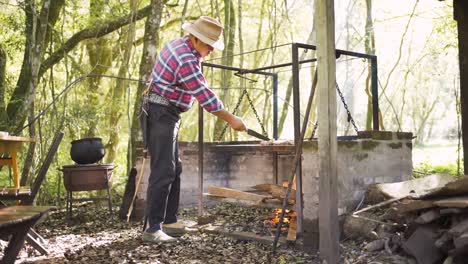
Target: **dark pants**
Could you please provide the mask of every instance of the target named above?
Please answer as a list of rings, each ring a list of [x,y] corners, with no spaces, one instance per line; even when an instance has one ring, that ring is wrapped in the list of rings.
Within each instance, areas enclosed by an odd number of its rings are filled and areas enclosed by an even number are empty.
[[[165,106],[149,103],[149,114],[147,124],[148,132],[147,136],[148,142],[148,149],[151,160],[151,170],[148,183],[147,196],[147,207],[146,212],[149,223],[149,228],[146,232],[155,232],[161,228],[161,223],[169,224],[177,222],[177,213],[179,204],[180,188],[180,176],[182,168],[178,153],[178,132],[180,124],[180,115],[171,108]]]

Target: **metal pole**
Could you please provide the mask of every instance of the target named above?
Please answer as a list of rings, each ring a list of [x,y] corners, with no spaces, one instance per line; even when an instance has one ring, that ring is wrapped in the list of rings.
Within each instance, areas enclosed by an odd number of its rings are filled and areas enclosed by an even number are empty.
[[[281,231],[281,229],[285,214],[285,210],[288,202],[292,187],[292,184],[297,167],[295,164],[301,163],[302,146],[307,128],[307,124],[309,121],[310,112],[312,107],[312,103],[317,85],[317,67],[315,70],[314,78],[309,96],[305,114],[301,133],[298,142],[296,146],[294,159],[291,173],[288,180],[288,184],[285,196],[283,200],[282,210],[275,235],[273,246],[273,252],[275,252]],[[299,220],[299,213],[297,217]]]
[[[371,86],[372,100],[373,120],[373,130],[378,131],[379,129],[379,114],[378,93],[378,83],[377,62],[377,57],[375,57],[371,59]]]
[[[278,76],[276,73],[272,75],[273,81],[273,139],[277,140],[278,138]]]
[[[198,171],[199,179],[199,184],[198,215],[199,220],[203,215],[203,158],[204,150],[203,145],[204,141],[203,136],[203,109],[199,104],[198,119],[198,163],[199,173]]]
[[[294,114],[294,132],[295,146],[298,147],[301,135],[300,118],[300,94],[299,71],[299,51],[297,43],[293,43],[292,48],[292,63],[293,85],[293,92]],[[297,234],[298,238],[302,237],[303,227],[303,216],[302,181],[302,163],[300,158],[297,164],[293,164],[293,166],[297,166],[296,169],[296,202],[297,224]],[[302,150],[300,154],[302,154]]]

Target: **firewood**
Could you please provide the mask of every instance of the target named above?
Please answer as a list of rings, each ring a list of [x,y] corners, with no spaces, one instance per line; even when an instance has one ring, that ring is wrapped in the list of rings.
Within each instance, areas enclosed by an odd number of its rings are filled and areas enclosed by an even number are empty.
[[[468,208],[468,196],[456,196],[458,197],[453,197],[439,200],[435,201],[434,204],[440,207],[447,207],[464,208]]]
[[[287,189],[287,188],[280,185],[270,184],[260,184],[252,187],[252,188],[257,190],[262,191],[269,193],[274,197],[284,199],[286,195]],[[292,189],[290,195],[289,194],[289,199],[295,200],[296,198],[296,190]]]
[[[466,232],[468,232],[468,219],[465,219],[457,224],[448,231],[448,233],[454,237],[457,237]]]
[[[453,249],[452,236],[448,232],[444,232],[441,237],[438,238],[435,243],[435,246],[440,249],[444,252],[448,252],[449,250]]]
[[[295,216],[290,217],[289,228],[287,236],[287,241],[296,241],[297,229],[297,217]]]
[[[421,200],[405,199],[400,202],[400,203],[395,205],[394,208],[396,209],[397,213],[401,215],[406,214],[410,212],[420,211],[421,210],[430,208],[435,207],[435,206],[432,200]]]
[[[425,212],[418,217],[415,221],[416,223],[421,224],[426,224],[431,222],[441,217],[439,209],[432,209],[432,210]]]
[[[251,193],[222,187],[213,186],[209,186],[208,189],[208,193],[211,195],[219,196],[223,197],[239,199],[255,201],[260,202],[264,199],[269,198],[268,196]]]
[[[468,249],[468,232],[463,234],[457,238],[454,239],[454,242],[455,248],[461,249],[460,248]]]

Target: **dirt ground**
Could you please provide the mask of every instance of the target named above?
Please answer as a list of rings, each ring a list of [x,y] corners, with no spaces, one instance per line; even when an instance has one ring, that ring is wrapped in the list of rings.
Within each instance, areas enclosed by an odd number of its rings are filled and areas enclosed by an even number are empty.
[[[272,254],[272,245],[268,243],[250,242],[240,240],[215,233],[210,233],[195,230],[186,234],[180,238],[177,243],[171,245],[159,244],[144,244],[141,240],[142,222],[134,222],[128,223],[115,217],[110,220],[107,208],[88,204],[74,209],[72,220],[68,224],[64,210],[57,210],[51,213],[45,221],[35,228],[47,240],[48,256],[41,256],[27,244],[21,250],[17,263],[184,263],[192,264],[213,263],[320,263],[318,256],[304,253],[298,245],[284,244],[279,247],[276,254]],[[272,236],[272,228],[270,220],[272,213],[272,209],[244,207],[230,204],[221,203],[207,208],[208,213],[217,217],[211,225],[223,227],[226,231],[242,231],[251,232],[264,236]],[[341,263],[411,263],[404,258],[383,252],[370,253],[363,250],[364,242],[344,239],[341,244]],[[196,209],[182,209],[180,219],[187,221],[196,220]],[[7,242],[1,241],[1,247],[5,246]]]

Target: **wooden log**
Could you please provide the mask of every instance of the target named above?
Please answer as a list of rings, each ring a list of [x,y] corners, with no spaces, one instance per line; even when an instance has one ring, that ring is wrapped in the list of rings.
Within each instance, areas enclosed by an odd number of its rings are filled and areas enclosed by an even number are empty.
[[[223,187],[212,186],[208,186],[208,194],[222,197],[239,199],[246,200],[261,202],[263,200],[269,198],[268,196],[251,193],[237,190]]]
[[[454,242],[455,248],[468,248],[468,232],[463,234],[457,238],[454,239]]]
[[[135,192],[136,185],[135,180],[137,173],[137,172],[136,168],[132,168],[130,171],[125,188],[124,194],[121,206],[120,207],[119,214],[119,218],[122,219],[126,219],[128,211],[132,202],[132,199]]]
[[[421,200],[405,199],[400,202],[400,203],[395,205],[394,208],[395,208],[397,213],[400,214],[405,214],[410,212],[414,212],[435,207],[434,202],[435,201],[429,200]]]
[[[264,199],[257,201],[240,199],[224,197],[213,195],[208,193],[204,193],[204,197],[212,201],[216,201],[229,203],[247,206],[259,207],[276,209],[282,207],[282,205],[280,201],[276,199]],[[293,206],[289,206],[285,209],[294,209],[294,207]]]
[[[465,219],[457,224],[448,231],[449,234],[453,236],[451,237],[457,237],[461,235],[466,232],[468,232],[468,219]]]
[[[284,199],[286,195],[287,188],[283,186],[279,185],[271,184],[259,184],[261,185],[256,185],[252,187],[253,189],[266,192],[271,194],[274,197]],[[290,194],[289,199],[295,200],[296,194],[296,190],[292,189]]]
[[[200,231],[215,234],[220,234],[222,235],[231,237],[236,239],[240,241],[253,241],[261,243],[268,244],[268,245],[273,243],[274,238],[269,236],[263,236],[250,232],[231,232],[220,227],[212,226],[208,225],[207,227],[199,228]],[[285,244],[286,240],[282,237],[278,240],[279,244]]]
[[[418,217],[415,221],[416,223],[421,224],[426,224],[431,222],[435,220],[440,218],[441,216],[439,209],[432,209],[432,210],[425,212]]]
[[[289,224],[289,228],[286,240],[289,241],[293,242],[296,241],[297,233],[297,217],[295,216],[291,216]]]
[[[464,208],[468,208],[468,196],[457,196],[459,197],[454,197],[438,200],[434,202],[434,204],[440,207],[447,207]]]
[[[432,192],[441,189],[445,185],[450,182],[455,180],[452,176],[443,174],[433,174],[435,175],[430,175],[423,178],[414,179],[406,181],[390,183],[382,183],[370,185],[368,188],[368,199],[375,203],[375,202],[379,202],[384,199],[399,198],[399,197],[412,196],[416,197],[421,196],[427,195]]]

